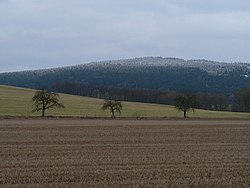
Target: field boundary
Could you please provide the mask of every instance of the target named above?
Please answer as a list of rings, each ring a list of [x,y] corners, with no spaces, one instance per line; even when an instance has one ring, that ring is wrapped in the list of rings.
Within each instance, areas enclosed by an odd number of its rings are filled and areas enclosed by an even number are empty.
[[[103,117],[85,116],[48,116],[44,117],[38,116],[20,116],[0,115],[0,119],[45,119],[43,120],[50,119],[73,119],[71,120],[77,119],[96,120],[137,120],[183,120],[187,121],[192,120],[231,120],[250,120],[250,115],[249,113],[249,118],[210,118],[192,117],[185,118],[181,117],[138,117],[140,118],[134,117],[118,117],[114,118],[108,117]]]

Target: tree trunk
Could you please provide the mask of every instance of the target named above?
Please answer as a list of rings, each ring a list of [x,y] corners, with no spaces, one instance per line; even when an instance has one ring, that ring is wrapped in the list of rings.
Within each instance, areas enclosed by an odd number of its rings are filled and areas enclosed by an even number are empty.
[[[185,109],[184,114],[184,118],[186,118],[186,113],[187,111]]]
[[[45,115],[45,109],[42,109],[42,117],[46,116]]]
[[[114,110],[112,108],[111,110],[112,118],[115,118]]]
[[[42,113],[42,117],[46,116],[45,115],[45,101],[43,101]]]

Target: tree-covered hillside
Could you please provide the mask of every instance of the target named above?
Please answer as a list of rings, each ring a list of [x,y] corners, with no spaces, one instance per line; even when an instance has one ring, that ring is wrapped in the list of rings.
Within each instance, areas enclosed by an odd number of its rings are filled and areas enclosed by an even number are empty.
[[[249,64],[245,63],[225,63],[203,60],[186,60],[174,58],[148,57],[144,58],[138,58],[123,60],[117,60],[91,63],[74,66],[52,69],[6,73],[0,74],[0,84],[2,84],[32,88],[50,88],[54,83],[63,82],[79,83],[94,86],[108,86],[115,87],[157,89],[161,89],[179,91],[199,92],[218,93],[223,93],[229,95],[242,88],[250,86],[250,78],[248,78]]]

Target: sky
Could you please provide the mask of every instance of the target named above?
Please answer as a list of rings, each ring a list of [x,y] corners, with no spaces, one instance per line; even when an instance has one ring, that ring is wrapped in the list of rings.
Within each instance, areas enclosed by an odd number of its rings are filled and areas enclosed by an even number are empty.
[[[149,56],[174,57],[188,59],[204,59],[227,62],[250,62],[250,0],[245,0],[0,0],[0,72],[4,72],[56,67],[80,64],[96,61],[120,59]]]

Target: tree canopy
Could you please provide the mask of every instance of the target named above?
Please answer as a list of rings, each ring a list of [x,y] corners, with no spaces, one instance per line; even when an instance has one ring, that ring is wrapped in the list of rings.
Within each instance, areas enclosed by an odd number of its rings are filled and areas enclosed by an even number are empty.
[[[246,88],[242,89],[235,93],[236,103],[237,103],[239,107],[238,106],[239,110],[238,108],[239,111],[250,112],[250,88]]]
[[[120,101],[112,100],[105,100],[105,101],[102,107],[102,110],[106,110],[109,109],[111,114],[111,117],[114,118],[115,118],[115,114],[117,111],[120,115],[121,113],[122,107],[122,103]]]
[[[180,111],[182,111],[184,114],[185,119],[187,116],[187,112],[192,111],[194,111],[195,110],[196,102],[197,104],[196,100],[197,100],[195,95],[194,94],[184,93],[179,93],[175,98],[175,108]]]
[[[32,99],[33,103],[33,112],[40,111],[42,111],[42,117],[46,116],[45,115],[45,111],[51,108],[57,107],[58,108],[65,108],[65,106],[61,103],[59,101],[59,95],[57,93],[48,91],[48,90],[43,89],[41,90],[37,90],[34,95]]]

